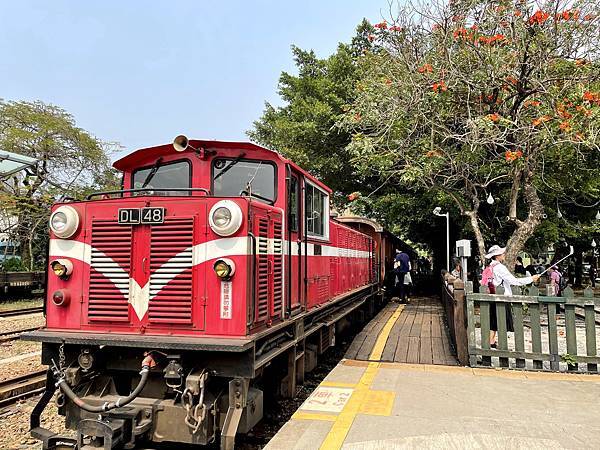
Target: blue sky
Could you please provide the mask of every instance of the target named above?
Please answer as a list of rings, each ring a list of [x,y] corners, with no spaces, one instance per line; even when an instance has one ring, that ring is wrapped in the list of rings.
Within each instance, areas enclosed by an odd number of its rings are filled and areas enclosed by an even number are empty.
[[[294,70],[290,47],[293,43],[304,49],[314,49],[320,57],[333,53],[339,41],[349,41],[362,17],[377,21],[387,6],[386,0],[222,1],[69,1],[4,1],[0,15],[0,98],[7,100],[40,100],[60,106],[74,115],[78,125],[106,141],[116,141],[125,146],[120,156],[138,148],[169,142],[177,134],[184,133],[191,137],[228,140],[246,140],[245,132],[261,114],[265,101],[278,103],[277,82],[280,72]]]

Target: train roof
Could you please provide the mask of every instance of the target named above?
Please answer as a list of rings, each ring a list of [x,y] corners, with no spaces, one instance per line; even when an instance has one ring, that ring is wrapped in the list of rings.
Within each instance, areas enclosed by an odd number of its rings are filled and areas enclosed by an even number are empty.
[[[312,182],[329,193],[332,192],[330,188],[299,166],[276,151],[248,142],[205,140],[199,140],[193,139],[189,141],[191,146],[195,148],[216,149],[244,150],[250,152],[268,152],[275,158],[291,166],[304,175]],[[171,143],[162,145],[140,149],[133,152],[114,162],[113,167],[121,171],[125,171],[137,168],[141,160],[156,159],[162,156],[171,155],[175,152]],[[192,149],[180,153],[193,153]]]

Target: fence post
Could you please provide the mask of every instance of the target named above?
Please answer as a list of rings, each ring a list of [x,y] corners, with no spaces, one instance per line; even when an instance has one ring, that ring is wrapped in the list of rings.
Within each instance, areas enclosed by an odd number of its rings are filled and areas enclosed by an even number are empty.
[[[466,307],[465,284],[460,280],[454,280],[454,290],[453,294],[454,304],[453,313],[454,311],[454,317],[452,317],[454,330],[455,334],[457,357],[461,365],[469,366],[468,341],[466,314]]]

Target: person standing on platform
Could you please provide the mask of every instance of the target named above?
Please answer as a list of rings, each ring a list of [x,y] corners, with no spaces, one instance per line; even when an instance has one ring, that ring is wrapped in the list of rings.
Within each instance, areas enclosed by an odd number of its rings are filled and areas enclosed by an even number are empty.
[[[525,275],[527,274],[526,271],[525,267],[524,267],[522,258],[519,255],[516,260],[515,267],[515,271],[514,269],[515,274],[520,275]]]
[[[481,285],[488,286],[490,294],[495,294],[498,286],[502,285],[504,289],[504,295],[509,296],[513,296],[511,286],[521,286],[533,283],[538,281],[541,276],[536,275],[517,278],[511,274],[507,267],[504,265],[506,248],[503,248],[497,245],[492,245],[485,256],[486,259],[490,259],[491,261],[482,274]],[[491,348],[496,348],[496,336],[498,327],[497,322],[496,307],[490,307],[490,335],[489,340]],[[511,314],[508,307],[506,310],[506,315],[507,331],[514,331],[514,327]]]
[[[406,303],[406,288],[404,283],[404,279],[406,275],[411,269],[410,258],[408,254],[403,251],[396,250],[396,256],[394,266],[396,272],[397,284],[399,288],[399,292],[400,298],[402,303]]]
[[[552,266],[548,265],[547,267],[549,275],[550,280],[550,284],[552,291],[552,295],[558,297],[562,295],[561,283],[562,279],[562,275],[556,266]]]
[[[593,261],[590,262],[590,267],[588,273],[588,274],[592,288],[595,288],[596,282],[595,284],[596,274],[596,269],[594,266]]]

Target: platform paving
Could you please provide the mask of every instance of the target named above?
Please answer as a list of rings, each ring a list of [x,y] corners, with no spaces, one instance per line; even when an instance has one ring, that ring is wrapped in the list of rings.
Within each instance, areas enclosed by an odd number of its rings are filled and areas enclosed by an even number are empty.
[[[422,342],[431,342],[435,319],[428,318],[439,315],[434,302],[419,301],[424,311],[395,304],[389,305],[368,325],[352,352],[363,359],[343,359],[265,447],[270,450],[399,449],[411,448],[442,449],[488,448],[499,449],[598,448],[600,441],[600,375],[531,372],[502,369],[469,368],[437,363],[433,355],[421,350]],[[399,344],[405,337],[418,339],[419,352],[412,349],[417,363],[385,362],[384,354],[391,355],[390,346],[397,341],[394,353],[395,359]]]
[[[492,369],[474,369],[461,367],[343,360],[328,376],[265,448],[271,450],[331,449],[464,448],[598,448],[600,439],[600,375],[588,375],[528,372]]]

